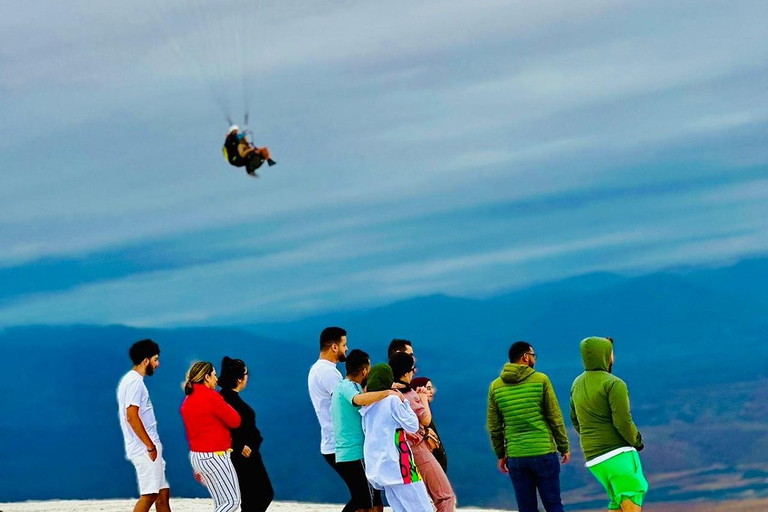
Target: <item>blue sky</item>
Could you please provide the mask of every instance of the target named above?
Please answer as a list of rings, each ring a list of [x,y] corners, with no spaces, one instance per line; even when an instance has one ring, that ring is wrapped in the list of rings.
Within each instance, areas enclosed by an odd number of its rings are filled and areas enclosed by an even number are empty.
[[[418,2],[261,2],[232,14],[207,10],[204,0],[190,1],[197,11],[179,9],[182,0],[90,3],[44,0],[31,5],[13,2],[0,8],[0,241],[0,325],[80,322],[162,326],[267,321],[338,309],[361,308],[434,292],[475,297],[597,270],[637,273],[684,265],[716,265],[768,252],[768,31],[768,4],[762,0],[677,2],[433,0]],[[255,181],[225,164],[219,150],[227,124],[206,85],[237,106],[244,75],[257,142],[267,144],[280,164]],[[243,40],[246,53],[225,52]]]

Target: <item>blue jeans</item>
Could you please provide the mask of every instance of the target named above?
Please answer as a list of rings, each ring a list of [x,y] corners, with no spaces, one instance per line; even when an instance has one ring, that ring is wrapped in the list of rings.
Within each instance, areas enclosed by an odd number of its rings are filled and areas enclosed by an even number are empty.
[[[518,506],[520,512],[538,512],[537,489],[546,512],[565,512],[561,501],[560,478],[560,462],[557,452],[547,455],[527,457],[508,457],[507,466],[513,485]]]

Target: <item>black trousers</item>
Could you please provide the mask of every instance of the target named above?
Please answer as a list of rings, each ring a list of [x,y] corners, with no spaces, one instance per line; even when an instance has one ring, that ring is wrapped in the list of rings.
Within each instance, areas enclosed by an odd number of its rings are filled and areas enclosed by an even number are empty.
[[[274,491],[260,453],[254,449],[248,458],[244,457],[240,454],[233,453],[231,458],[236,471],[241,492],[241,512],[265,512],[274,498]]]
[[[349,490],[351,498],[342,510],[342,512],[354,512],[361,509],[369,509],[373,507],[382,505],[381,492],[370,486],[365,474],[365,468],[362,460],[346,462],[335,462],[335,454],[323,455],[323,456],[330,466],[341,476]]]
[[[249,153],[246,158],[246,170],[249,174],[253,174],[257,169],[261,167],[264,162],[263,158],[255,153]]]

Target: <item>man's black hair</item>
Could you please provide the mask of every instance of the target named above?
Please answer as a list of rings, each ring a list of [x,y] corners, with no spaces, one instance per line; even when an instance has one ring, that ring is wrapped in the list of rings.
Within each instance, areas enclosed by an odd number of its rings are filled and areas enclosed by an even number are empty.
[[[531,350],[532,346],[528,342],[522,341],[517,341],[510,346],[509,353],[509,362],[514,363],[520,359],[523,355]]]
[[[411,341],[406,339],[398,339],[396,338],[391,341],[388,348],[388,359],[391,359],[394,354],[398,352],[405,352],[405,347],[409,346],[413,347]]]
[[[129,356],[134,365],[138,366],[145,359],[149,359],[156,355],[160,355],[160,350],[157,343],[150,339],[144,339],[134,343],[129,350]]]
[[[347,375],[355,375],[360,373],[364,369],[370,365],[370,356],[365,352],[359,349],[353,349],[346,355],[345,368]]]
[[[320,350],[324,351],[328,349],[335,343],[340,343],[342,337],[347,335],[347,331],[341,327],[331,326],[333,327],[328,327],[323,330],[320,335]]]
[[[415,362],[413,356],[404,352],[395,352],[389,361],[389,365],[392,369],[394,378],[396,381],[401,379],[406,374],[413,371]]]
[[[220,371],[218,378],[218,385],[223,389],[234,389],[238,384],[238,380],[243,379],[246,373],[246,366],[244,361],[240,359],[233,359],[226,356],[222,359]]]

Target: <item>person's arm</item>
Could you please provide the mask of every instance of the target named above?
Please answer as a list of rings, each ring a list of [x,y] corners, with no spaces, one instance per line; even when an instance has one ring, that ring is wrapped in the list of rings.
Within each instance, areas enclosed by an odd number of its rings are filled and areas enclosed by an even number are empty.
[[[643,445],[641,436],[631,417],[629,397],[627,386],[622,380],[616,379],[611,385],[608,391],[608,395],[613,424],[623,438],[633,447],[637,449],[642,449]]]
[[[492,446],[497,459],[501,460],[506,457],[504,427],[503,416],[496,402],[493,392],[493,386],[492,384],[488,394],[487,417],[487,427],[490,437]]]
[[[392,415],[396,422],[409,434],[414,434],[420,430],[419,420],[415,412],[412,410],[408,401],[403,401],[391,399],[389,405],[391,409]]]
[[[247,144],[242,143],[237,146],[238,154],[242,157],[244,157],[251,153],[255,151],[255,148]]]
[[[127,422],[131,427],[134,432],[141,441],[147,448],[147,451],[151,459],[154,461],[157,456],[156,446],[147,433],[144,425],[139,416],[139,407],[135,405],[129,405],[126,410],[126,416]]]
[[[233,429],[238,428],[241,423],[241,418],[238,412],[224,400],[222,396],[217,393],[214,393],[211,400],[213,401],[214,413],[228,428]]]
[[[431,409],[429,404],[429,400],[428,393],[425,388],[420,388],[417,390],[417,395],[419,398],[418,403],[422,406],[421,410],[417,413],[419,418],[420,424],[425,427],[428,427],[432,422],[432,416]]]
[[[558,452],[569,459],[570,455],[569,443],[561,410],[553,387],[548,377],[544,382],[543,404],[544,414],[551,431],[557,447]]]
[[[428,398],[426,394],[420,395],[415,392],[413,393],[407,392],[407,398],[414,412],[417,416],[421,425],[427,428],[431,423],[432,417],[430,409],[424,404],[428,404]],[[423,428],[421,433],[426,436],[426,428]]]
[[[231,394],[221,394],[227,404],[228,404],[237,412],[241,419],[241,423],[238,427],[230,429],[232,440],[232,448],[235,453],[240,453],[247,457],[246,452],[250,453],[250,443],[249,438],[251,437],[249,431],[249,426],[243,421],[246,405],[237,392],[227,392]]]
[[[580,424],[577,415],[575,405],[573,398],[573,390],[571,390],[570,401],[570,418],[573,426],[576,433],[580,435]]]
[[[147,391],[142,381],[134,381],[127,386],[126,393],[126,418],[127,422],[140,440],[146,447],[151,460],[155,460],[157,456],[157,452],[154,443],[149,436],[143,423],[140,417],[140,405],[145,398]]]
[[[402,402],[402,395],[396,391],[392,390],[384,390],[382,391],[359,393],[354,396],[351,400],[352,404],[358,406],[364,406],[373,404],[389,396],[397,396]]]

